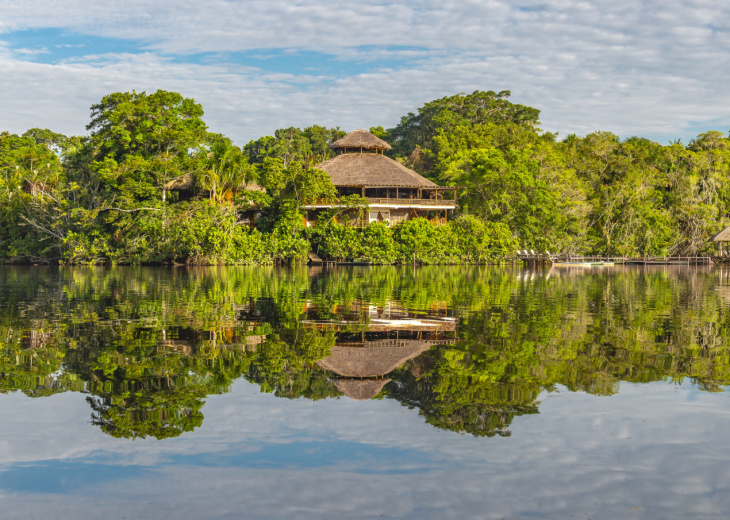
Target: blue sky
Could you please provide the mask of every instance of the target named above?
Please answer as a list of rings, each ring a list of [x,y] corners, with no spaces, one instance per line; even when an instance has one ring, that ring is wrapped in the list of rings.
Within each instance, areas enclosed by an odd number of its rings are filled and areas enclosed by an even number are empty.
[[[99,0],[91,4],[77,0],[0,0],[0,129],[19,133],[37,125],[69,134],[83,134],[91,105],[109,92],[175,90],[202,103],[210,130],[228,135],[241,144],[282,127],[321,124],[349,129],[396,125],[400,117],[431,100],[461,92],[511,90],[513,101],[541,109],[543,128],[563,135],[604,130],[626,137],[638,135],[664,143],[679,137],[685,142],[706,130],[730,131],[730,6],[719,0],[630,0],[623,2],[566,0],[378,1],[357,4],[340,0],[264,1],[213,0],[209,2],[131,0],[125,3]]]

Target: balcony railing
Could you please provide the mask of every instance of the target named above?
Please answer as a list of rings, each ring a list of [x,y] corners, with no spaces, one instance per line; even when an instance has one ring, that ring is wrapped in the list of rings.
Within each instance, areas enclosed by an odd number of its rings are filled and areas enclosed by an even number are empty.
[[[421,199],[399,198],[380,198],[366,197],[366,199],[370,205],[379,204],[386,204],[403,206],[418,205],[447,206],[452,206],[456,207],[456,201],[449,199]],[[337,205],[337,201],[332,201],[318,200],[312,205]]]
[[[368,198],[370,204],[387,204],[410,205],[456,205],[455,200],[441,199],[420,199],[398,198]]]

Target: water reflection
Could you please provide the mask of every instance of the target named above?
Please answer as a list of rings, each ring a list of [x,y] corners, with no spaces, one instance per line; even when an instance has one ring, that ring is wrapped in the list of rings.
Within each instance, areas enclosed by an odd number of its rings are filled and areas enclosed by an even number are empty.
[[[235,380],[244,379],[279,397],[315,400],[346,396],[355,400],[392,399],[418,411],[425,421],[439,428],[480,436],[509,435],[515,417],[539,412],[538,396],[559,386],[600,396],[619,393],[621,382],[690,381],[706,391],[721,391],[730,383],[729,316],[730,275],[722,269],[661,267],[647,268],[628,267],[523,271],[503,268],[373,268],[276,270],[272,268],[168,269],[36,269],[0,267],[0,391],[42,397],[63,392],[84,392],[91,409],[92,423],[114,437],[175,437],[202,425],[205,397],[227,392]]]

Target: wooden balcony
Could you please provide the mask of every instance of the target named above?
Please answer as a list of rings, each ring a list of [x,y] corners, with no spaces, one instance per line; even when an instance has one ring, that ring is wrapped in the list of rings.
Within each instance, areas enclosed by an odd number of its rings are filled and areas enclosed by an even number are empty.
[[[380,198],[366,197],[366,199],[371,206],[383,205],[403,207],[414,206],[437,206],[453,208],[458,208],[457,202],[452,199],[434,199],[430,198],[426,199],[406,198]],[[312,204],[308,204],[304,207],[333,207],[338,205],[338,201],[318,200]]]
[[[399,205],[424,205],[445,206],[447,205],[456,207],[456,203],[454,200],[444,199],[421,199],[399,198],[368,198],[369,203],[372,205],[378,204]]]

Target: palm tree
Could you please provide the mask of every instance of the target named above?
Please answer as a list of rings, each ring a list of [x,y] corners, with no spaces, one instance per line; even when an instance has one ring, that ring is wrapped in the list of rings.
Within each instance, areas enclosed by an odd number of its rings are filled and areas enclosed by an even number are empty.
[[[17,151],[17,159],[16,168],[21,176],[21,184],[25,190],[33,196],[40,195],[42,196],[46,191],[47,186],[54,186],[59,180],[61,172],[60,162],[56,156],[45,147],[36,145],[37,146],[26,146],[20,147]]]
[[[250,167],[243,151],[226,140],[217,142],[212,145],[207,156],[206,168],[196,176],[196,183],[202,188],[208,190],[211,199],[220,202],[231,200],[233,192],[246,186]]]

